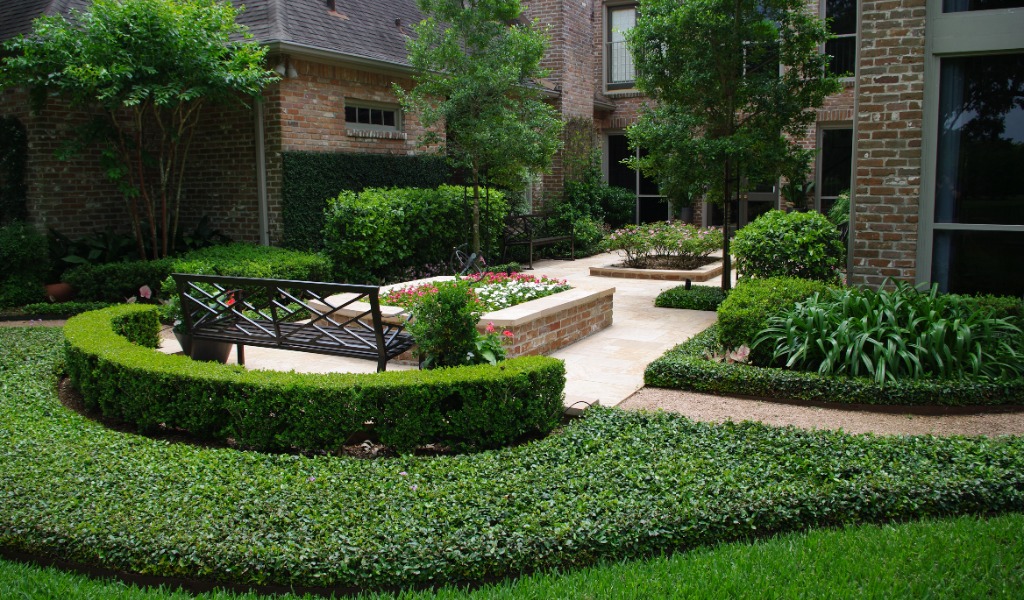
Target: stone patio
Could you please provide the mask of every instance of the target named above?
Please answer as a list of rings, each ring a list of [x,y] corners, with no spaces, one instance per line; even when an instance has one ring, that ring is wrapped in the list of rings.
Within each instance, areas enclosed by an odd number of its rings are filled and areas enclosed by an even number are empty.
[[[590,276],[590,267],[618,262],[615,254],[602,254],[573,261],[544,260],[535,262],[535,270],[528,272],[566,279],[574,288],[604,288],[615,285],[613,323],[610,327],[551,354],[565,361],[567,373],[565,401],[567,407],[580,408],[598,403],[605,406],[616,406],[643,386],[643,371],[647,365],[666,351],[714,323],[716,313],[653,307],[654,298],[663,290],[677,286],[680,282],[636,279],[614,279]],[[376,364],[371,361],[250,347],[245,348],[246,367],[254,369],[294,370],[300,372],[375,372]],[[181,351],[169,331],[161,347],[162,351],[172,353]],[[388,370],[402,370],[416,367],[391,363]],[[714,277],[701,285],[720,285],[721,277]],[[236,360],[233,352],[228,362],[232,363]]]

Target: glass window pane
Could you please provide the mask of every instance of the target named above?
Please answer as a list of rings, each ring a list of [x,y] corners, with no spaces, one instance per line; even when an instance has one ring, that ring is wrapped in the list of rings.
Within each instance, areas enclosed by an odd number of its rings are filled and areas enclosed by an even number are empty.
[[[371,109],[371,124],[378,125],[383,125],[383,111],[380,109]]]
[[[639,176],[639,194],[642,195],[656,196],[660,195],[660,187],[656,181],[650,177],[641,173],[637,173]],[[640,153],[641,156],[646,156],[649,152],[641,148]]]
[[[633,155],[628,146],[628,141],[626,135],[608,135],[608,182],[610,186],[620,187],[636,192],[636,173],[621,161]]]
[[[834,34],[853,34],[857,32],[857,25],[856,18],[857,8],[854,0],[826,0],[825,11],[826,18],[831,19],[830,24],[830,31]]]
[[[609,14],[610,32],[610,42],[624,42],[626,33],[635,26],[635,8],[626,8],[611,10]]]
[[[853,75],[855,71],[856,49],[856,36],[852,36],[828,40],[825,45],[825,53],[830,56],[829,67],[830,72],[836,75],[848,77]]]
[[[608,49],[609,83],[627,83],[635,80],[635,70],[633,60],[626,43],[626,33],[635,26],[635,8],[610,9],[609,16]]]
[[[396,127],[396,115],[395,111],[388,110],[383,112],[383,123],[385,126],[392,127]]]
[[[370,108],[358,107],[358,122],[364,124],[370,124]]]
[[[824,129],[822,133],[822,139],[820,159],[821,163],[821,186],[820,195],[823,199],[828,198],[833,198],[842,192],[851,189],[851,173],[853,140],[852,129]]]
[[[1024,90],[1024,54],[947,58],[941,60],[939,138],[936,164],[935,221],[947,223],[1000,224],[1024,224]]]
[[[352,106],[345,106],[345,118],[346,122],[357,122],[357,115],[356,108]]]
[[[943,11],[948,13],[953,12],[959,12],[987,10],[1024,7],[1024,0],[944,0]]]
[[[1016,232],[969,231],[952,231],[936,230],[934,238],[932,268],[932,281],[939,284],[943,291],[958,293],[987,293],[1020,297],[1024,292],[1024,261],[1016,258],[1024,255],[1024,233]]]
[[[666,199],[661,197],[643,197],[639,199],[639,223],[649,223],[668,220],[668,211],[668,204]]]

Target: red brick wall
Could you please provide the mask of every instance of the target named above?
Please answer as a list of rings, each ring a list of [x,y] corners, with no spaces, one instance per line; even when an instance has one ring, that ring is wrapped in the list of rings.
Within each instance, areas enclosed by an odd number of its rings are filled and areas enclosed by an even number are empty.
[[[854,226],[851,237],[853,245],[853,266],[848,278],[851,284],[882,285],[887,277],[914,280],[917,249],[924,83],[925,31],[925,0],[867,0],[862,3],[862,20],[860,32],[858,93],[859,103],[856,119]]]

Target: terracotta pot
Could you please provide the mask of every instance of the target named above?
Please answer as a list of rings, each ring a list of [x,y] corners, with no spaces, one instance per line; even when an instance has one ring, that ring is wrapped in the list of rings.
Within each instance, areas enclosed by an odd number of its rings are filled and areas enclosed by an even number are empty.
[[[190,356],[193,360],[214,361],[224,364],[228,360],[233,344],[226,342],[221,342],[206,340],[196,340],[189,334],[185,333],[173,332],[182,349],[184,354]]]
[[[45,291],[47,299],[51,302],[57,303],[70,301],[74,295],[74,289],[69,283],[59,282],[45,285]]]

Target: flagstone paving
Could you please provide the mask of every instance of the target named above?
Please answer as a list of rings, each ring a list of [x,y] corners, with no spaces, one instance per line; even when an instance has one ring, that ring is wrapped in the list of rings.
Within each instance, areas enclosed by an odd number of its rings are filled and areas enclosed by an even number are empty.
[[[565,401],[567,407],[581,408],[598,403],[605,406],[615,406],[643,387],[643,372],[647,365],[666,351],[714,323],[715,312],[655,308],[653,299],[663,290],[677,286],[680,282],[595,277],[590,275],[590,266],[604,266],[621,261],[616,254],[602,254],[573,261],[535,260],[533,273],[566,279],[574,288],[615,286],[612,326],[551,354],[565,361],[567,374]],[[246,368],[255,369],[294,370],[300,372],[374,372],[376,364],[372,361],[252,347],[245,347]],[[168,331],[160,349],[169,353],[180,352],[180,347]],[[391,363],[388,370],[412,369],[417,367]],[[720,285],[720,277],[701,284]],[[236,362],[233,351],[228,363]]]

